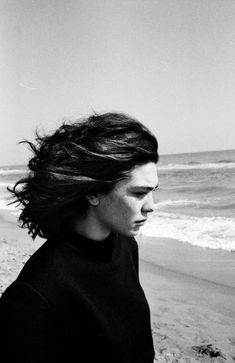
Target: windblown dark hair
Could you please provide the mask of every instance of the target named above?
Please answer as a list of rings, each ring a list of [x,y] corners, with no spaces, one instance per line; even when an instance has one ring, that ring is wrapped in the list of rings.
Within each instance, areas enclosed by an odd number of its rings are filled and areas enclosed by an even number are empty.
[[[86,211],[88,203],[85,195],[95,193],[107,193],[112,190],[117,182],[127,177],[130,171],[136,166],[150,161],[158,162],[158,144],[156,138],[144,125],[127,115],[120,113],[107,113],[99,115],[95,114],[86,119],[62,124],[53,134],[41,136],[36,132],[36,142],[22,141],[28,144],[34,154],[28,164],[29,172],[27,176],[16,183],[13,188],[8,188],[15,198],[12,203],[18,203],[23,208],[19,218],[22,227],[28,228],[28,232],[34,239],[37,235],[44,238],[57,235],[61,232],[68,222]]]

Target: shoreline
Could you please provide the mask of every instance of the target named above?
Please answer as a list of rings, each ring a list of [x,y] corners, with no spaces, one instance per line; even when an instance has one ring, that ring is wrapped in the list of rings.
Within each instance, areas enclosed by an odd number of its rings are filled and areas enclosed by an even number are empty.
[[[235,255],[225,251],[199,248],[183,242],[169,239],[140,236],[139,241],[140,267],[140,279],[150,306],[155,349],[158,356],[162,356],[163,361],[194,362],[198,361],[207,362],[234,362],[235,358],[235,289],[234,285]],[[213,350],[221,352],[221,356],[210,358],[206,355],[199,355],[194,352],[193,347],[198,347],[212,343]]]
[[[5,210],[0,210],[0,232],[1,230],[0,239],[0,295],[15,279],[18,275],[24,264],[35,251],[41,246],[44,241],[38,238],[34,242],[28,234],[26,229],[20,228],[17,224],[17,217],[11,214]]]
[[[235,280],[234,276],[235,270],[235,254],[234,252],[221,249],[213,249],[206,247],[195,246],[188,243],[179,241],[175,239],[160,237],[151,237],[142,235],[138,235],[137,239],[139,246],[140,259],[142,258],[148,262],[174,271],[206,280],[223,285],[235,288]]]

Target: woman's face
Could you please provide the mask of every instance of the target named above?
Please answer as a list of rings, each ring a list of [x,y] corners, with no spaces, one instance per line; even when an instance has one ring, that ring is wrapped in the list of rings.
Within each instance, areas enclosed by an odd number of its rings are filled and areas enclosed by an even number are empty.
[[[105,195],[100,196],[99,203],[95,208],[95,214],[98,223],[101,228],[108,233],[110,231],[115,231],[127,236],[134,236],[138,234],[140,227],[144,224],[147,219],[149,214],[154,210],[153,195],[153,191],[158,187],[158,179],[156,163],[152,162],[149,162],[143,165],[135,167],[130,173],[127,179],[119,181],[111,192]]]

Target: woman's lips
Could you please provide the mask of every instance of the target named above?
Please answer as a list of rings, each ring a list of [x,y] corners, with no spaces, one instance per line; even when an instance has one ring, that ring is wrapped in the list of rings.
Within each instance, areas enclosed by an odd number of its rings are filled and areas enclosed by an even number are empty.
[[[135,222],[135,223],[140,226],[144,225],[146,221],[146,219],[138,221]]]

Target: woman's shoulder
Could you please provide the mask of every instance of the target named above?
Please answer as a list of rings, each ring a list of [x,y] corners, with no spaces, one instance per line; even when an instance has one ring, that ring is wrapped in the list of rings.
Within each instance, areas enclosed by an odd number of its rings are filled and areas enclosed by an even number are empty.
[[[40,294],[40,292],[35,289],[32,285],[24,281],[22,281],[17,279],[11,283],[3,293],[0,300],[0,312],[4,311],[6,307],[8,311],[10,310],[17,304],[19,310],[19,306],[32,306],[37,300],[37,302],[41,301],[42,304],[46,306],[48,303],[44,296]]]
[[[19,275],[18,279],[22,280],[22,279],[27,277],[28,275],[33,276],[35,272],[39,271],[37,270],[43,271],[44,269],[48,270],[48,268],[53,271],[58,265],[59,262],[63,255],[60,244],[56,245],[52,243],[48,240],[31,256],[25,264]]]
[[[42,294],[42,296],[47,296],[47,291],[55,291],[56,285],[63,284],[63,280],[66,279],[66,265],[69,265],[69,263],[67,255],[63,245],[51,243],[52,242],[48,240],[29,258],[20,272],[13,286],[17,291],[17,289],[26,290],[30,288]]]

